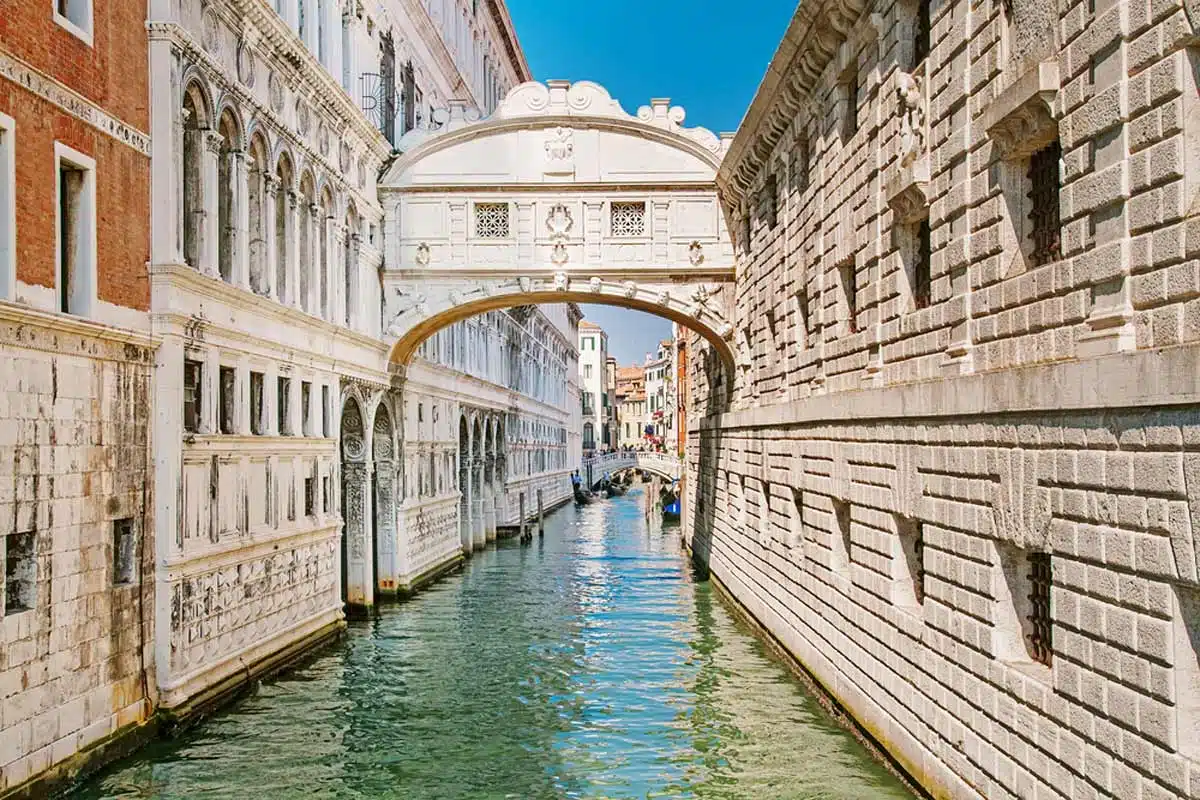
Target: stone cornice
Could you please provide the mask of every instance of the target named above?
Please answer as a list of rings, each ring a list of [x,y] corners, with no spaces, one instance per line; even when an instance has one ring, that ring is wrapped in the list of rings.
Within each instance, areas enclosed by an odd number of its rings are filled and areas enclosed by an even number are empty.
[[[486,194],[522,194],[565,195],[589,193],[609,195],[620,192],[636,193],[640,195],[655,192],[669,192],[676,196],[683,191],[693,191],[698,197],[717,189],[716,181],[677,181],[670,183],[593,183],[587,182],[552,184],[491,183],[486,186]],[[381,199],[388,194],[425,194],[436,193],[453,194],[458,193],[483,194],[482,188],[478,182],[462,184],[422,184],[398,186],[379,185],[378,189]]]
[[[516,34],[505,0],[488,0],[492,15],[498,27],[504,34],[504,44],[517,74],[517,84],[533,80],[532,74]]]
[[[785,132],[790,128],[797,113],[804,108],[826,67],[837,55],[838,49],[867,5],[867,0],[816,0],[800,3],[732,142],[719,169],[717,180],[727,211],[737,207],[749,195],[751,185]]]
[[[205,275],[187,265],[175,264],[151,264],[150,271],[152,289],[165,286],[222,302],[231,307],[243,309],[264,317],[273,317],[278,324],[291,326],[327,336],[332,341],[343,340],[360,347],[380,353],[384,363],[389,347],[379,338],[349,329],[270,299],[238,288],[218,278]],[[190,317],[178,311],[159,312],[153,314],[154,322],[173,321],[190,321]],[[261,342],[260,337],[246,336],[249,341]],[[238,331],[228,330],[229,335],[238,336]],[[220,327],[219,322],[209,321],[210,325]]]
[[[53,336],[68,335],[88,338],[141,348],[156,349],[162,340],[149,332],[116,327],[72,315],[45,311],[12,302],[0,300],[0,322],[40,329]],[[40,349],[54,349],[53,342],[39,344],[34,336],[30,335],[26,338],[19,338],[10,343],[19,346]],[[100,357],[100,353],[93,356]]]
[[[688,431],[713,429],[778,428],[783,426],[837,423],[844,424],[868,420],[909,420],[957,418],[977,420],[982,416],[1038,413],[1060,415],[1064,413],[1200,405],[1200,373],[1194,367],[1200,360],[1200,345],[1190,344],[1167,348],[1122,353],[1091,359],[1032,366],[903,385],[856,391],[836,392],[792,402],[721,414],[695,421]]]
[[[34,94],[74,117],[84,122],[110,137],[132,148],[144,156],[151,156],[151,141],[149,135],[109,114],[99,105],[58,81],[17,58],[10,53],[0,50],[0,78],[4,78]]]

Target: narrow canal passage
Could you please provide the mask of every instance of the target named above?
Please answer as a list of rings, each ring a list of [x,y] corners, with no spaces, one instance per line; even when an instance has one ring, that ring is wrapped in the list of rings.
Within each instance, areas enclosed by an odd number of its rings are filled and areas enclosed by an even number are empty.
[[[735,622],[708,584],[695,581],[675,528],[647,527],[640,489],[625,497],[549,516],[545,538],[524,549],[512,540],[473,558],[464,570],[404,604],[386,608],[375,621],[352,625],[347,640],[173,742],[159,742],[79,789],[80,798],[402,798],[416,800],[519,798],[805,798],[871,800],[912,796],[839,727],[750,633]]]

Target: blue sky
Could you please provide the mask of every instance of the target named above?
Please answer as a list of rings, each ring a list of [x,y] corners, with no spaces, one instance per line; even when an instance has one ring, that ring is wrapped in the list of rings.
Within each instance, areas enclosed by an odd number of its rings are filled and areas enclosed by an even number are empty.
[[[577,0],[506,0],[521,43],[535,79],[591,80],[604,85],[630,114],[653,97],[670,97],[673,105],[682,105],[687,113],[684,126],[705,126],[716,132],[735,131],[797,6],[797,0],[744,0],[746,13],[717,0],[602,0],[588,3]],[[669,321],[638,312],[602,306],[584,306],[585,316],[608,331],[610,352],[623,364],[638,362],[672,329]]]

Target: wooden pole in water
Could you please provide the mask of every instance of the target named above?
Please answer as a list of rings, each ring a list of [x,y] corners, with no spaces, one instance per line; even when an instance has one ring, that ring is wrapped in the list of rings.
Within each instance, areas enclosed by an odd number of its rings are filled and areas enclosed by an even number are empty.
[[[524,544],[526,537],[526,497],[524,492],[522,492],[519,499],[519,511],[520,519],[519,532],[520,530],[519,538],[520,542]]]
[[[538,529],[539,537],[544,536],[544,518],[543,495],[543,491],[540,487],[537,491],[538,524]]]

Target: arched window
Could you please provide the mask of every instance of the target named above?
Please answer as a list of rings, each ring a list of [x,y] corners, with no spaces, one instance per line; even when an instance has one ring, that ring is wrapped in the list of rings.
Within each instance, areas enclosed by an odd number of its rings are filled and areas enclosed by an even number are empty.
[[[310,174],[305,173],[301,179],[298,204],[299,242],[299,287],[300,306],[305,312],[313,313],[311,293],[313,271],[313,264],[314,200],[313,180]]]
[[[183,122],[182,163],[181,167],[182,251],[184,261],[194,268],[200,268],[204,247],[203,238],[205,203],[202,161],[206,135],[210,124],[209,111],[203,94],[197,85],[192,83],[184,93],[182,114]]]
[[[218,168],[217,201],[218,268],[221,278],[228,282],[232,282],[237,238],[235,195],[236,160],[238,156],[239,129],[231,112],[227,110],[221,115],[218,131],[221,138]]]
[[[266,235],[268,227],[274,221],[266,219],[266,183],[269,176],[267,143],[257,134],[250,144],[249,159],[249,178],[248,183],[249,223],[248,240],[249,254],[250,284],[253,291],[265,295],[269,290],[267,278],[267,248]]]
[[[358,222],[355,209],[353,205],[347,209],[345,238],[343,245],[345,322],[347,326],[352,327],[357,318],[357,309],[359,300],[357,266],[356,259],[356,251],[354,239],[358,229]]]
[[[288,233],[290,228],[288,221],[291,206],[295,206],[293,171],[290,159],[285,154],[280,156],[276,171],[278,186],[275,209],[276,279],[277,296],[281,302],[288,303],[294,290],[290,285],[288,278],[288,267],[290,251],[292,246]]]
[[[326,319],[333,319],[330,300],[330,243],[329,239],[333,221],[333,198],[327,187],[322,192],[318,222],[319,270],[319,314]]]

